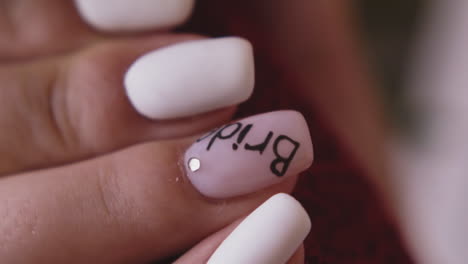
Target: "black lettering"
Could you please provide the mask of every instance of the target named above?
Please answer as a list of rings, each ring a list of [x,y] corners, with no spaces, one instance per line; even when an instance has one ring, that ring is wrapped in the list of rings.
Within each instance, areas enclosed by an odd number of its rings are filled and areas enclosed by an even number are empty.
[[[261,155],[263,153],[267,147],[273,136],[273,132],[270,131],[267,136],[265,140],[261,143],[256,145],[251,145],[247,143],[245,145],[245,149],[248,150],[255,151],[259,151]]]
[[[270,168],[273,173],[279,177],[280,177],[284,176],[288,169],[291,162],[296,154],[299,147],[300,147],[300,143],[284,135],[280,135],[275,141],[273,145],[273,151],[276,156],[276,159],[271,162]],[[279,145],[282,141],[291,143],[292,144],[293,148],[290,153],[289,156],[281,156],[278,149]],[[280,165],[283,164],[282,168],[278,170],[278,166]]]
[[[240,144],[242,143],[246,136],[253,126],[254,125],[250,124],[246,126],[239,132],[239,135],[237,139],[237,143],[233,143],[232,146],[233,150],[237,150]]]
[[[207,151],[209,151],[216,140],[219,139],[223,140],[232,138],[242,127],[242,124],[240,123],[234,123],[225,126],[216,132],[216,133],[211,139],[207,147]],[[235,129],[228,134],[227,135],[223,135],[223,132],[232,127],[235,126]]]
[[[196,140],[197,143],[202,141],[208,138],[214,134],[219,130],[220,130],[220,128],[216,128],[204,135],[200,138]]]

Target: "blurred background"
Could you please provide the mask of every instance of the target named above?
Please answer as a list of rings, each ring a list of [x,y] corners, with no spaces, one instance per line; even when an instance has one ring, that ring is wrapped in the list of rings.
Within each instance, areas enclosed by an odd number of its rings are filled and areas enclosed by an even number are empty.
[[[385,103],[387,115],[392,119],[394,127],[406,130],[411,127],[411,119],[405,96],[404,90],[407,67],[407,61],[421,26],[422,20],[422,16],[426,10],[428,1],[416,0],[410,0],[404,1],[400,0],[390,1],[376,0],[378,1],[366,0],[356,0],[353,7],[360,31],[360,35],[363,41],[365,53],[369,63],[372,73],[379,81],[381,92],[381,96]]]
[[[198,1],[194,19],[180,31],[194,31],[213,36],[242,35],[254,43],[257,68],[257,84],[253,99],[241,106],[237,117],[273,110],[288,108],[302,111],[309,122],[315,149],[315,162],[311,169],[302,175],[295,195],[305,206],[312,218],[313,230],[306,243],[306,263],[312,264],[369,263],[413,263],[404,244],[388,201],[392,195],[389,186],[385,146],[389,131],[410,133],[413,124],[411,112],[407,106],[403,85],[407,64],[407,58],[420,23],[420,17],[425,7],[424,1],[412,0],[379,1],[371,0],[338,1],[308,0],[284,1],[280,0],[236,1]]]

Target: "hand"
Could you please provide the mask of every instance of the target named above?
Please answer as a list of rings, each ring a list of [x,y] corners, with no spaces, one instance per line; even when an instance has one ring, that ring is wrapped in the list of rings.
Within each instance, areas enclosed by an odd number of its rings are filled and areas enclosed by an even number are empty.
[[[127,29],[124,24],[102,24],[91,17],[86,17],[98,30],[91,29],[82,19],[71,1],[49,0],[27,1],[2,1],[0,27],[0,82],[0,128],[0,176],[0,259],[5,263],[145,263],[177,255],[200,243],[180,259],[178,263],[203,263],[243,217],[275,193],[292,191],[297,174],[308,167],[312,160],[311,144],[306,124],[300,114],[291,111],[271,113],[241,120],[238,131],[228,131],[232,141],[224,134],[213,134],[203,141],[193,143],[201,134],[229,121],[237,104],[248,98],[251,88],[251,52],[245,42],[235,39],[224,42],[211,41],[209,53],[205,45],[195,53],[189,51],[202,37],[197,35],[160,33],[133,34],[149,27],[138,25]],[[183,21],[190,11],[174,10],[175,20],[151,21],[150,28],[169,28]],[[165,107],[148,109],[140,100],[154,96],[155,91],[166,92],[173,96],[157,105]],[[151,17],[163,17],[164,9],[149,5]],[[186,97],[193,87],[213,96]],[[244,141],[236,142],[238,133],[252,123],[251,131],[246,131]],[[303,254],[300,248],[289,263],[301,263]],[[157,67],[178,71],[155,77]],[[231,97],[219,105],[219,98],[227,98],[219,90],[232,92]],[[189,166],[193,157],[201,161],[201,168]],[[157,83],[155,90],[144,84],[146,80]],[[170,54],[168,47],[173,45],[177,58]],[[124,9],[123,14],[132,16],[131,10]],[[82,16],[87,6],[81,5]],[[191,65],[184,64],[189,56]],[[138,8],[138,3],[134,3],[130,8]],[[230,59],[229,54],[241,54]],[[272,143],[262,146],[262,140]],[[115,9],[123,4],[116,1]],[[237,151],[232,142],[239,143]],[[150,66],[143,66],[147,59]]]

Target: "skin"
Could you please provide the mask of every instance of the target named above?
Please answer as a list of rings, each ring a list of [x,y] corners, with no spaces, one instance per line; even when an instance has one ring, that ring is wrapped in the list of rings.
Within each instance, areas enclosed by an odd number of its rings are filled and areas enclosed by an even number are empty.
[[[253,210],[274,193],[291,191],[295,183],[294,177],[281,184],[253,194],[223,201],[214,201],[201,196],[189,183],[177,165],[183,152],[199,133],[229,121],[235,109],[231,108],[184,119],[154,122],[139,116],[130,106],[125,96],[121,81],[126,68],[139,56],[148,51],[183,41],[199,38],[201,36],[154,33],[131,35],[110,35],[94,31],[82,22],[70,1],[52,0],[27,1],[23,0],[7,1],[0,2],[0,107],[0,157],[0,259],[6,263],[144,263],[170,258],[191,249],[178,263],[203,263],[238,220]],[[302,247],[289,263],[304,263]]]
[[[257,193],[225,201],[213,201],[201,196],[188,182],[178,167],[166,164],[177,164],[183,152],[198,134],[230,120],[236,108],[224,109],[186,119],[154,122],[139,116],[129,105],[122,86],[122,77],[128,66],[138,57],[146,52],[179,42],[203,37],[198,35],[165,33],[109,34],[95,31],[82,22],[71,1],[53,0],[2,0],[0,4],[0,147],[0,214],[0,258],[8,263],[145,263],[149,261],[166,259],[187,252],[177,263],[203,263],[239,220],[276,192],[291,192],[295,179]],[[386,147],[389,130],[372,78],[362,60],[349,6],[342,1],[317,1],[299,0],[292,5],[280,0],[232,1],[200,0],[198,12],[202,14],[218,14],[210,17],[210,24],[227,26],[231,34],[247,35],[262,52],[267,47],[268,52],[297,85],[288,86],[288,94],[295,98],[294,104],[318,113],[321,119],[335,134],[345,149],[380,191],[381,196],[397,216],[398,209],[394,192],[398,192],[388,171]],[[303,263],[303,252],[301,248],[290,263]],[[233,27],[231,21],[249,21]],[[292,28],[290,23],[309,26]]]

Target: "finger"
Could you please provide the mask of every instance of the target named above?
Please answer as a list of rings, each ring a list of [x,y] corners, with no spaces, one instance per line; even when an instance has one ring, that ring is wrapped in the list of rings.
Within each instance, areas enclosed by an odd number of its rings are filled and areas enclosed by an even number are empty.
[[[207,262],[216,249],[229,234],[240,223],[236,222],[228,227],[216,233],[205,239],[193,248],[178,259],[173,264],[203,264]],[[305,260],[304,259],[304,247],[302,244],[300,247],[286,264],[303,264]]]
[[[0,174],[30,169],[48,167],[92,157],[143,141],[182,137],[206,130],[227,121],[233,112],[233,106],[248,99],[253,90],[254,72],[252,48],[248,42],[239,38],[204,40],[197,36],[179,35],[163,35],[156,37],[131,39],[102,43],[70,57],[39,63],[32,63],[0,69],[0,79],[8,80],[0,98],[5,109],[0,115],[0,126],[15,129],[0,136],[0,151],[4,156],[5,163],[0,166]],[[11,148],[11,144],[20,144],[15,148]],[[31,129],[36,132],[31,136]]]
[[[90,29],[82,20],[76,11],[72,1],[52,0],[37,0],[33,1],[29,0],[0,1],[0,60],[24,59],[54,53],[61,53],[73,50],[93,42],[101,37]]]
[[[304,253],[302,243],[310,229],[310,222],[309,218],[302,207],[298,206],[297,202],[284,194],[280,194],[271,198],[257,209],[240,223],[237,221],[207,238],[202,241],[176,261],[175,264],[204,263],[212,264],[221,263],[225,264],[234,263],[279,264],[300,263],[304,263]],[[276,224],[275,228],[268,228],[267,233],[265,228],[258,228],[258,226],[272,226]],[[250,224],[255,221],[260,221],[256,224]]]
[[[216,235],[211,236],[192,249],[181,257],[175,262],[172,264],[202,264],[207,263],[209,258],[216,248],[223,240],[228,234],[225,234],[225,236],[218,235],[218,233],[214,234]],[[304,248],[305,247],[301,246],[286,264],[304,264],[305,261],[304,256]],[[224,230],[222,231],[224,235]]]
[[[283,264],[288,262],[303,242],[310,230],[311,226],[310,220],[304,208],[293,198],[286,194],[278,194],[272,197],[253,212],[243,221],[239,225],[222,243],[208,260],[207,264],[216,264],[221,263],[225,264],[244,263],[275,264]]]
[[[220,230],[206,238],[192,248],[187,252],[185,253],[172,264],[190,264],[207,263],[210,257],[215,251],[219,246],[228,236],[240,223],[243,219],[236,221],[228,226]]]
[[[242,145],[236,150],[232,150],[232,145],[244,129],[235,132],[224,127],[204,140],[195,143],[183,154],[187,141],[181,140],[143,144],[110,155],[69,166],[0,179],[0,214],[2,218],[0,225],[0,257],[7,263],[141,263],[170,256],[187,249],[211,234],[246,214],[255,208],[268,197],[278,192],[290,192],[295,182],[295,175],[310,166],[312,155],[312,147],[305,122],[299,113],[291,111],[280,111],[257,116],[236,122],[251,129],[244,137]],[[267,138],[271,130],[273,134],[271,143],[266,145],[262,152],[246,148],[247,144],[256,145],[257,140]],[[195,168],[191,162],[178,163],[189,159],[194,153],[200,158],[201,167]],[[226,195],[220,200],[213,188],[226,190]],[[280,178],[272,168],[286,170]],[[224,181],[215,181],[220,176]]]
[[[13,1],[8,0],[0,2],[0,44],[0,59],[5,60],[21,59],[73,51],[100,40],[109,40],[114,37],[104,33],[101,31],[123,32],[149,30],[159,30],[172,28],[184,22],[189,16],[193,7],[194,0],[168,0],[106,1],[78,0],[74,1],[50,0],[17,0]],[[92,27],[100,31],[93,30]]]
[[[142,31],[146,30],[163,29],[171,28],[181,24],[187,20],[190,15],[194,5],[194,0],[138,0],[134,1],[120,0],[105,0],[101,1],[85,0],[75,0],[79,12],[86,22],[98,30],[114,32]]]

